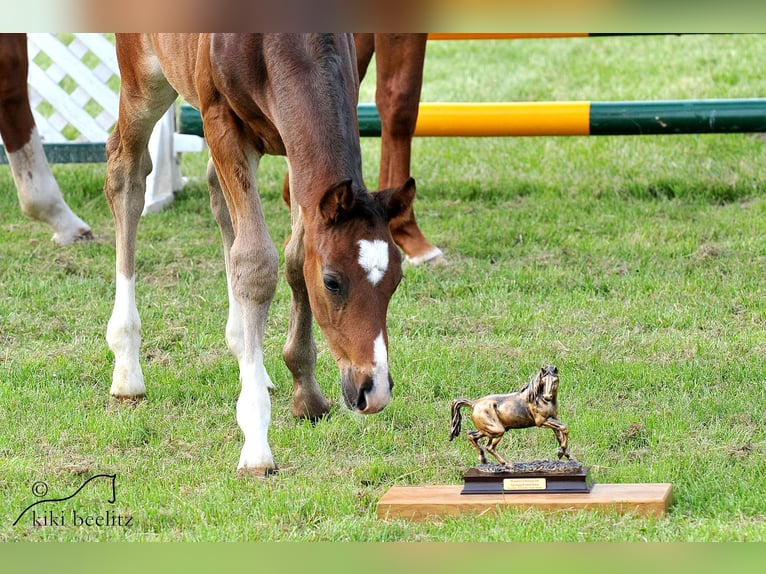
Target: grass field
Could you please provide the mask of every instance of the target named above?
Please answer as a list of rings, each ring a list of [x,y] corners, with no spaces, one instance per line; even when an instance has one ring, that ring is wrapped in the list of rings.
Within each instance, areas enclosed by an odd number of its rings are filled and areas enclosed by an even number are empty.
[[[445,266],[408,268],[389,310],[390,361],[396,385],[392,402],[379,416],[357,417],[342,407],[337,369],[319,335],[318,380],[338,408],[317,426],[290,417],[291,380],[280,356],[288,321],[289,289],[281,276],[268,325],[265,362],[275,386],[270,441],[281,472],[267,480],[240,478],[234,473],[242,438],[234,417],[239,374],[223,340],[227,301],[220,243],[203,184],[205,154],[184,155],[183,171],[193,179],[165,212],[143,218],[139,232],[138,300],[143,326],[142,354],[149,399],[132,408],[109,400],[112,360],[104,336],[114,290],[113,223],[102,193],[104,165],[54,167],[69,204],[94,228],[98,241],[61,250],[49,242],[50,230],[21,216],[7,166],[0,169],[0,540],[267,541],[766,541],[766,298],[766,210],[764,141],[758,134],[592,138],[422,139],[415,141],[412,171],[418,182],[417,215],[425,234],[447,254]],[[600,482],[672,482],[676,501],[661,520],[592,512],[555,513],[526,511],[419,522],[377,520],[375,503],[393,485],[457,484],[476,456],[466,439],[448,442],[450,401],[457,396],[476,397],[517,388],[545,363],[557,364],[561,378],[559,417],[571,427],[571,449]],[[766,96],[762,68],[766,37],[738,35],[430,43],[426,65],[423,101],[598,100]],[[288,214],[279,197],[286,164],[281,158],[265,158],[259,178],[272,238],[280,246],[289,233]],[[46,482],[49,498],[69,496],[90,476],[116,474],[116,502],[109,505],[107,481],[95,481],[76,498],[44,508],[64,517],[62,525],[35,526],[28,513],[16,527],[12,523],[35,499],[33,483]],[[553,457],[557,445],[550,430],[509,431],[499,450],[515,459]],[[363,140],[366,181],[375,188],[380,142]],[[130,519],[130,526],[72,524],[72,517],[105,514]],[[361,101],[373,101],[374,86],[365,80]]]

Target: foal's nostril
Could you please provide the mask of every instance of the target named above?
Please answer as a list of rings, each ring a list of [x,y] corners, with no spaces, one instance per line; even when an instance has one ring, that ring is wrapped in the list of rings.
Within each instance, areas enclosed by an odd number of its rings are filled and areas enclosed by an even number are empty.
[[[372,390],[374,382],[372,378],[367,378],[364,383],[360,386],[357,400],[356,407],[359,411],[364,411],[367,407],[367,392]]]

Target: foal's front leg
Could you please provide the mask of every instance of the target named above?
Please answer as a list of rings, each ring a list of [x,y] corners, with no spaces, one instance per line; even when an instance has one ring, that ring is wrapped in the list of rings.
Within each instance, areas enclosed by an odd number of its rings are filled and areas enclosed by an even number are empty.
[[[220,182],[220,190],[211,187],[211,203],[216,211],[215,201],[220,201],[219,193],[223,193],[228,213],[219,208],[215,216],[220,226],[225,248],[228,252],[227,277],[231,302],[229,320],[227,324],[227,341],[239,364],[241,389],[236,408],[236,418],[245,438],[237,470],[258,476],[266,476],[277,469],[268,441],[268,430],[271,418],[270,388],[272,384],[264,364],[263,344],[268,311],[276,289],[278,270],[278,254],[267,230],[256,183],[256,171],[260,156],[249,143],[239,123],[228,109],[213,104],[203,111],[203,120],[206,126],[206,135],[218,180],[209,173],[208,183]],[[236,315],[241,312],[241,327]]]
[[[140,336],[140,324],[135,295],[135,259],[137,226],[143,210],[146,178],[152,167],[147,145],[153,126],[173,101],[176,94],[167,83],[163,84],[156,80],[157,91],[153,100],[141,99],[132,102],[131,96],[134,92],[127,84],[129,80],[125,80],[120,96],[120,111],[118,124],[107,141],[107,172],[104,191],[114,218],[116,255],[116,287],[114,307],[108,323],[106,338],[115,360],[110,395],[123,399],[132,399],[144,397],[146,390],[139,360]],[[126,77],[136,78],[135,73]]]
[[[292,233],[285,250],[286,276],[292,292],[288,335],[283,350],[283,358],[293,376],[294,390],[292,413],[295,417],[317,420],[330,411],[330,404],[323,395],[315,377],[316,351],[312,330],[313,317],[311,312],[303,270],[303,265],[305,256],[303,242],[303,229],[301,209],[296,200],[290,201],[291,209]]]

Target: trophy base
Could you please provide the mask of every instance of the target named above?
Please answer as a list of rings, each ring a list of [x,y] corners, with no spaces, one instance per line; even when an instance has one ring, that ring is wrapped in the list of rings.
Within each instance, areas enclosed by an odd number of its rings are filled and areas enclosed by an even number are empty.
[[[464,484],[461,494],[514,494],[523,493],[527,494],[576,493],[589,493],[594,483],[590,475],[590,467],[584,467],[575,461],[534,461],[526,463],[513,463],[506,465],[494,463],[483,464],[464,472]]]
[[[462,495],[462,485],[436,485],[392,486],[377,503],[377,516],[381,519],[426,520],[453,516],[495,514],[507,509],[551,511],[598,511],[622,514],[630,513],[642,517],[662,518],[666,514],[673,499],[673,488],[671,483],[645,483],[615,484],[595,483],[589,493],[569,493],[565,492],[545,495],[525,493],[509,494]]]

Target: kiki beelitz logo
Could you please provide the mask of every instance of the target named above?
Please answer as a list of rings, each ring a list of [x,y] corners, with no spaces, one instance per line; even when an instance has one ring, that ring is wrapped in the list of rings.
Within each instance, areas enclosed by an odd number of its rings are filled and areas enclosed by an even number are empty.
[[[48,494],[48,484],[42,481],[35,482],[32,486],[32,494],[40,499],[29,505],[20,514],[12,526],[17,526],[25,517],[25,522],[36,527],[63,527],[67,526],[84,527],[112,527],[117,526],[124,527],[131,526],[133,517],[121,515],[109,509],[95,513],[91,512],[84,512],[73,509],[69,512],[64,512],[60,508],[56,508],[54,503],[61,503],[74,498],[90,483],[99,479],[108,480],[111,496],[105,501],[113,505],[116,501],[116,474],[99,474],[89,478],[69,496],[45,498]]]

